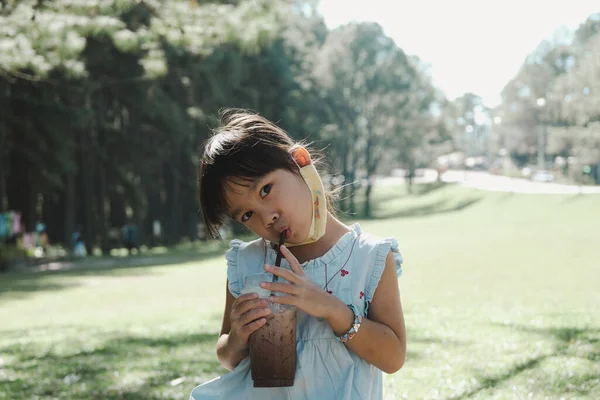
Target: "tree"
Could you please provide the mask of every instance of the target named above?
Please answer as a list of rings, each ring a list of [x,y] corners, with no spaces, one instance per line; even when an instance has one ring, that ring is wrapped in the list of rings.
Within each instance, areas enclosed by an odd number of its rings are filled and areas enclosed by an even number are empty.
[[[550,40],[544,41],[537,48],[526,60],[518,74],[504,87],[502,108],[503,118],[502,124],[509,140],[509,149],[515,154],[523,154],[528,160],[535,152],[539,155],[548,153],[554,156],[561,156],[564,161],[575,155],[582,163],[594,163],[600,161],[598,133],[598,102],[600,89],[597,84],[599,76],[600,67],[595,55],[600,47],[600,14],[594,14],[583,23],[574,34],[560,32]],[[567,172],[569,164],[563,163]]]
[[[337,154],[342,172],[350,189],[348,209],[350,213],[355,213],[354,186],[357,176],[366,181],[366,189],[364,215],[370,216],[370,198],[373,176],[377,170],[381,157],[376,156],[385,149],[389,152],[391,143],[404,145],[403,150],[412,145],[407,141],[393,138],[411,134],[406,130],[407,120],[412,114],[427,110],[431,101],[427,94],[420,91],[427,85],[421,85],[420,70],[390,38],[386,36],[380,26],[374,23],[352,23],[333,30],[328,36],[319,54],[316,71],[323,92],[322,97],[327,108],[330,125],[328,138],[331,142],[333,151]],[[397,148],[391,151],[400,155],[405,154]]]

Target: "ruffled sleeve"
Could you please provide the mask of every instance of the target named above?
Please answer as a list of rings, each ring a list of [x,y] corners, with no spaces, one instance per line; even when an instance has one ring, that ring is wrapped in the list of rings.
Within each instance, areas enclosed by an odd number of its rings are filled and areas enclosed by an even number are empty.
[[[237,298],[241,293],[242,286],[243,282],[238,265],[238,258],[240,246],[243,242],[237,239],[235,239],[230,242],[230,248],[226,252],[225,256],[227,261],[227,271],[228,287],[230,292],[233,296]]]
[[[385,267],[387,255],[391,250],[395,261],[396,273],[399,278],[402,274],[402,269],[403,259],[401,254],[399,251],[399,246],[397,240],[394,238],[385,238],[377,246],[375,260],[371,274],[368,280],[365,295],[365,300],[368,305],[372,300]]]

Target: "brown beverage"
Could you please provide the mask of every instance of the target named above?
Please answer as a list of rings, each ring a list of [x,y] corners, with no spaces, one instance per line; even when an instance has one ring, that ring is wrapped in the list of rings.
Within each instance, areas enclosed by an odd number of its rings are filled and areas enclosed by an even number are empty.
[[[254,387],[282,387],[293,386],[296,366],[296,307],[269,302],[271,313],[267,318],[266,324],[249,336],[249,347],[251,370]],[[280,249],[284,243],[286,231],[280,233],[279,245],[275,265],[280,268],[282,256]],[[278,276],[274,275],[273,282],[277,282]]]
[[[293,386],[296,367],[296,311],[295,307],[271,303],[270,306],[271,312],[265,325],[250,335],[249,340],[249,347],[251,374],[255,387],[284,387]]]

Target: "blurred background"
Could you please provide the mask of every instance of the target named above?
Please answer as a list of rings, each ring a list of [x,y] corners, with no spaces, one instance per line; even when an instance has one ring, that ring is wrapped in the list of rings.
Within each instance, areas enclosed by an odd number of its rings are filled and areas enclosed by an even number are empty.
[[[223,373],[214,355],[225,285],[223,253],[232,237],[253,238],[239,226],[225,225],[222,241],[207,241],[197,199],[197,162],[202,143],[217,125],[221,107],[249,108],[278,123],[297,140],[305,139],[327,154],[324,181],[338,192],[339,217],[348,223],[358,221],[376,234],[397,236],[405,253],[407,277],[401,279],[411,351],[405,369],[385,379],[388,398],[600,398],[600,304],[597,254],[600,186],[600,8],[595,1],[548,2],[438,1],[407,2],[318,0],[4,0],[0,2],[0,272],[0,398],[182,398],[197,384]]]

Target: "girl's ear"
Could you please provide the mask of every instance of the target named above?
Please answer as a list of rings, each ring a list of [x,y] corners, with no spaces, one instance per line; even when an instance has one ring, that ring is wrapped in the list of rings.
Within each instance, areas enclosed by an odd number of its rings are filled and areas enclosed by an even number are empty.
[[[312,162],[309,154],[305,147],[298,147],[292,152],[292,156],[297,164],[298,164],[300,168],[304,167],[311,164]]]

